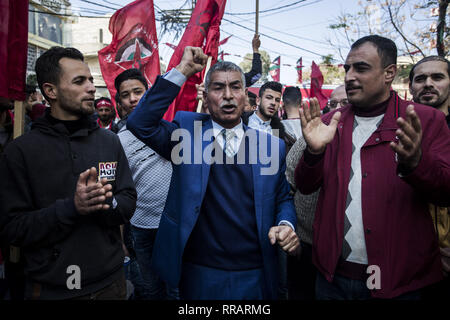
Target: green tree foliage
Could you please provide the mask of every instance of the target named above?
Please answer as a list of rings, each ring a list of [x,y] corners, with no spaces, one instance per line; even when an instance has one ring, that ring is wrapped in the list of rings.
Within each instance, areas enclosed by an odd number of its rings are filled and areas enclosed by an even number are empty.
[[[261,81],[265,82],[268,78],[268,74],[271,62],[271,60],[270,56],[267,52],[263,50],[259,50],[261,56],[262,66],[262,74]],[[251,69],[252,65],[253,53],[249,53],[244,56],[243,60],[239,65],[242,69],[245,72],[249,72]]]

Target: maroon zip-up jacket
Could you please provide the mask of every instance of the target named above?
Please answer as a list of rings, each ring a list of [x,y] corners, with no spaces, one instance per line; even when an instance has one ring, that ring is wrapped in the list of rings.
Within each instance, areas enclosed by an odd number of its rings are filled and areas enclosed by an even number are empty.
[[[362,215],[368,259],[368,265],[376,265],[380,268],[381,288],[372,291],[372,296],[378,298],[391,298],[429,285],[442,279],[441,263],[437,240],[428,208],[429,201],[446,206],[450,203],[450,133],[443,113],[430,107],[399,99],[396,93],[392,93],[382,122],[361,149],[362,191]],[[313,228],[313,262],[328,281],[332,281],[342,249],[344,230],[345,207],[350,173],[352,149],[352,133],[354,114],[351,104],[338,110],[342,113],[335,137],[321,156],[314,156],[306,151],[296,168],[295,177],[298,189],[305,194],[309,194],[321,187]],[[422,143],[422,157],[418,166],[414,171],[402,178],[398,175],[396,156],[388,144],[396,139],[396,119],[400,116],[405,117],[406,107],[412,103],[421,121],[423,134]],[[333,111],[323,117],[324,123],[329,124]]]

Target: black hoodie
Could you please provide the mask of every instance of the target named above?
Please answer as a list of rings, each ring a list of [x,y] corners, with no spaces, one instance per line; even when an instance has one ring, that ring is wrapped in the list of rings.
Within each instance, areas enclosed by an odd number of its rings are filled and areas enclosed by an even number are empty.
[[[135,209],[137,195],[128,163],[119,139],[113,132],[99,128],[95,121],[86,117],[74,122],[75,126],[56,120],[47,112],[45,116],[35,121],[31,131],[10,143],[5,150],[0,161],[0,234],[2,242],[21,247],[24,259],[27,282],[26,297],[31,298],[33,289],[38,299],[65,299],[84,295],[100,290],[123,276],[123,254],[119,226],[129,221]],[[114,208],[82,216],[76,211],[73,199],[77,181],[80,173],[91,167],[96,167],[101,177],[108,177],[113,188]],[[68,289],[67,280],[72,274],[69,267],[74,265],[80,267],[81,289]],[[112,198],[108,203],[113,204]]]

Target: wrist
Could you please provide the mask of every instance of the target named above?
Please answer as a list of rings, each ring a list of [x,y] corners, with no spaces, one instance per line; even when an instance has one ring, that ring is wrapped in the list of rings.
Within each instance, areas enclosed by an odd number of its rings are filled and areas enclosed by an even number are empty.
[[[188,78],[194,74],[190,68],[183,64],[180,64],[176,66],[176,69],[181,73],[187,78]]]

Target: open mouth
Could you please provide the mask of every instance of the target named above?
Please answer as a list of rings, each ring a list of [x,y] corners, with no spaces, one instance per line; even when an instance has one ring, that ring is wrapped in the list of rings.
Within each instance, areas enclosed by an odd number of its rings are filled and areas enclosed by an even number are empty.
[[[222,111],[226,113],[232,113],[236,110],[236,106],[234,105],[225,105],[221,107]]]

